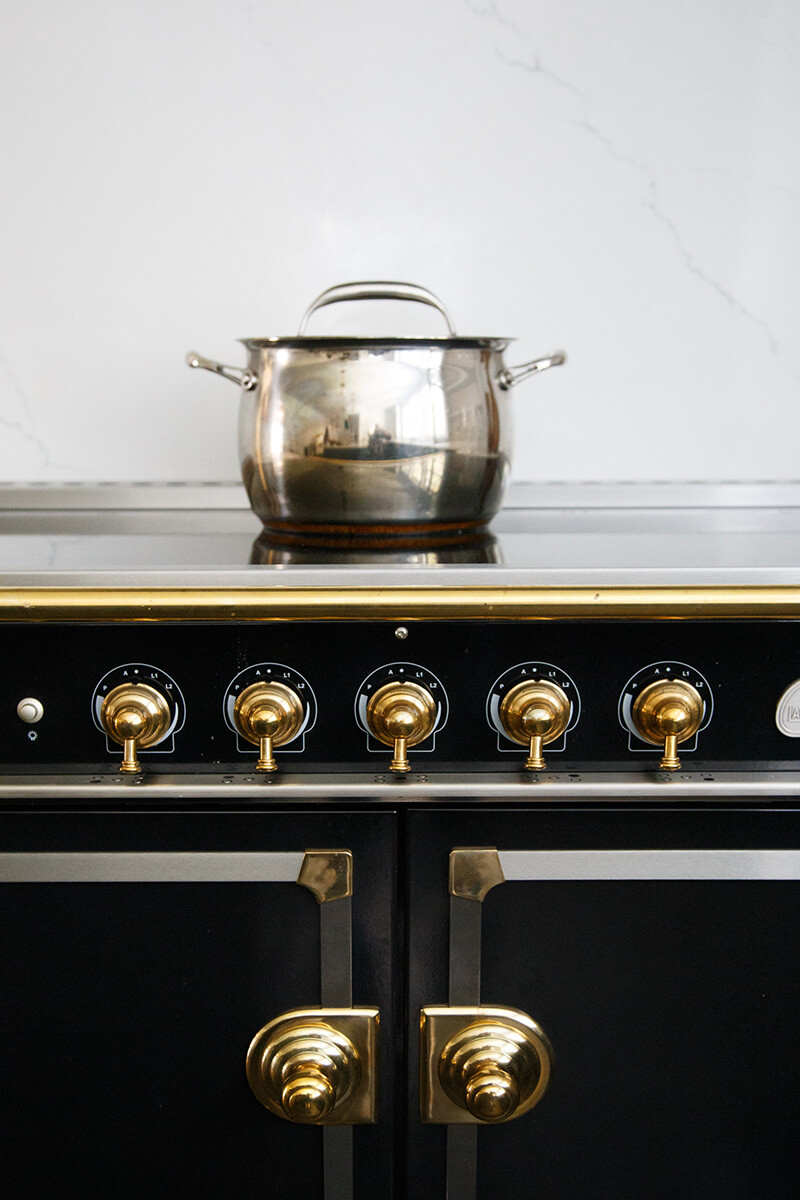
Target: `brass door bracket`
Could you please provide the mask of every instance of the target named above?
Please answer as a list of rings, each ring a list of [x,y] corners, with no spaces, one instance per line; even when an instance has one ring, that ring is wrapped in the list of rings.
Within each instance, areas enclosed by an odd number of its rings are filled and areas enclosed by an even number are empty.
[[[490,890],[495,886],[506,881],[500,862],[498,851],[494,848],[456,848],[451,851],[449,871],[449,888],[451,895],[482,902]]]
[[[353,895],[353,856],[349,850],[306,850],[296,882],[311,891],[320,904],[349,897]]]
[[[273,1114],[296,1123],[320,1125],[347,1125],[375,1123],[377,1108],[377,1045],[379,1014],[375,1008],[310,1008],[287,1011],[269,1022],[253,1038],[247,1056],[246,1071],[249,1084],[256,1098]]]
[[[425,1123],[450,1124],[496,1124],[516,1118],[531,1110],[541,1099],[549,1086],[552,1070],[552,1048],[542,1029],[526,1014],[518,1010],[491,1006],[461,1007],[423,1007],[420,1018],[421,1120]]]

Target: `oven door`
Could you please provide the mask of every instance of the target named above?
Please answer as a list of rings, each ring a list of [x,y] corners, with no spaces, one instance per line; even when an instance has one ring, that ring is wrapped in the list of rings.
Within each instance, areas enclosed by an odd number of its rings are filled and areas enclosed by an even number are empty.
[[[408,1100],[413,1126],[409,1155],[409,1196],[447,1196],[448,1200],[584,1200],[588,1196],[657,1200],[772,1200],[797,1193],[796,1123],[800,1105],[800,969],[795,944],[800,915],[800,814],[791,811],[731,809],[704,811],[495,809],[409,813],[410,977],[410,1059]],[[457,1031],[481,1020],[473,1009],[507,1008],[530,1016],[552,1045],[550,1088],[529,1113],[493,1124],[472,1124],[462,1087],[487,1054],[479,1041],[455,1104],[442,1090],[442,1061],[456,1062]],[[455,847],[456,871],[464,848],[486,848],[486,860],[474,859],[449,893],[448,860]],[[447,1008],[463,1011],[448,1025]]]
[[[394,1195],[393,1039],[378,1040],[376,1008],[385,1029],[392,1029],[394,897],[395,816],[390,812],[302,811],[69,813],[5,812],[0,820],[2,944],[0,1071],[3,1081],[2,1174],[16,1196],[223,1197],[318,1197],[333,1200]],[[318,1128],[277,1116],[256,1099],[245,1075],[245,1057],[253,1037],[277,1016],[319,1009],[347,1012],[353,1005],[358,1029],[349,1039],[356,1052],[330,1087],[362,1098],[344,1114],[345,1123]],[[284,1078],[292,1081],[292,1111],[306,1117],[302,1053],[311,1061],[311,1079],[325,1050],[301,1037],[283,1057]]]

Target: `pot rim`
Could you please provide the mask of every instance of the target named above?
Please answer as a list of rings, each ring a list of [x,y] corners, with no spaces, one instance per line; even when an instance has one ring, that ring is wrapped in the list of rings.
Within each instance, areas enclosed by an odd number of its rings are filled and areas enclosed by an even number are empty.
[[[490,349],[500,353],[515,339],[492,337],[430,337],[426,338],[406,337],[364,337],[342,336],[315,337],[294,335],[290,336],[243,338],[236,339],[249,350],[289,348],[294,349],[323,350],[328,349],[393,348],[469,349]]]

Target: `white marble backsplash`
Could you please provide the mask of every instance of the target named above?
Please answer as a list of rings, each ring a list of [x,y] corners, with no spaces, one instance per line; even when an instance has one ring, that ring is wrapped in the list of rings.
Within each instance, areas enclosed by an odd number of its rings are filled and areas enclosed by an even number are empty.
[[[265,0],[34,0],[6,5],[0,57],[0,480],[230,479],[238,474],[235,388],[183,364],[187,349],[241,364],[236,337],[292,333],[309,301],[326,286],[349,279],[394,278],[418,281],[441,295],[463,334],[517,336],[510,363],[564,347],[570,362],[515,390],[516,479],[790,479],[800,477],[796,449],[800,435],[800,6],[790,0],[452,0],[269,2]],[[360,312],[330,310],[315,317],[318,331],[440,332],[435,313],[408,305]]]

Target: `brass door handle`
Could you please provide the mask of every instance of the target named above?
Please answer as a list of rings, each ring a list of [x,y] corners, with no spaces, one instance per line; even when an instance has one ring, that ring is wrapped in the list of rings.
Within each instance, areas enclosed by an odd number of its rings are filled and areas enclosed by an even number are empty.
[[[370,1008],[309,1008],[283,1013],[263,1027],[253,1038],[247,1055],[246,1070],[248,1082],[256,1098],[272,1113],[291,1122],[319,1125],[341,1125],[374,1123],[376,1119],[378,1010]]]
[[[540,1026],[520,1010],[490,1006],[424,1007],[421,1012],[421,1118],[424,1123],[473,1124],[498,1123],[514,1119],[531,1110],[544,1096],[551,1080],[553,1055],[549,1041]]]

